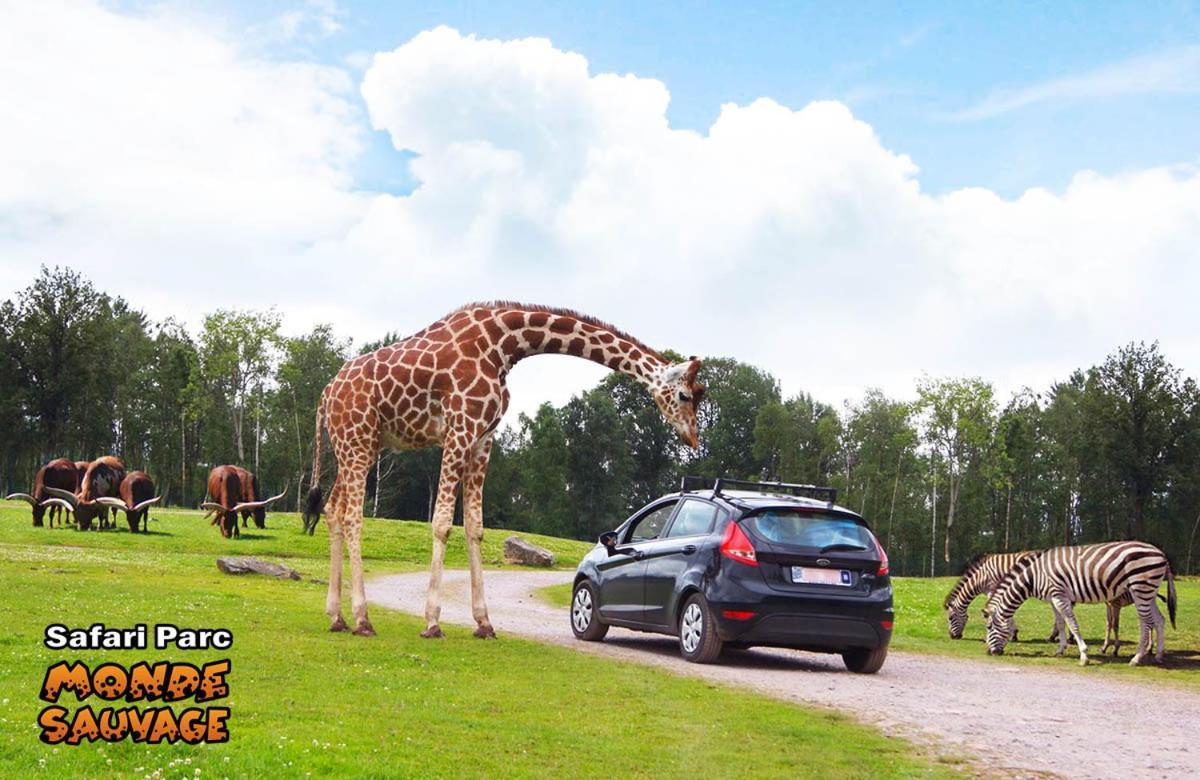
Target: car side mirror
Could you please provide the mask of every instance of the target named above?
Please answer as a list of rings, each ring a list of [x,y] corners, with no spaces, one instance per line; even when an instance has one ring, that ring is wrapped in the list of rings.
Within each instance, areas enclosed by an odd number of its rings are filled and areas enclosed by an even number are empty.
[[[618,536],[616,532],[609,531],[604,533],[599,536],[599,544],[606,548],[610,556],[615,554]]]

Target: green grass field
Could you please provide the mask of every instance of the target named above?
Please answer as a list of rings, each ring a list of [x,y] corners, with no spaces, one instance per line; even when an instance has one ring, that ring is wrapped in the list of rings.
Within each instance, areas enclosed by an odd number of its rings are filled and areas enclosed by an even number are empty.
[[[896,618],[892,649],[977,659],[998,663],[1025,663],[1137,681],[1158,682],[1200,689],[1200,578],[1176,579],[1178,602],[1177,628],[1165,630],[1167,661],[1161,666],[1150,664],[1134,668],[1127,663],[1135,650],[1139,632],[1137,617],[1131,606],[1122,611],[1120,658],[1099,655],[1105,631],[1105,605],[1077,605],[1076,614],[1089,650],[1090,665],[1082,670],[1077,666],[1078,650],[1072,642],[1062,658],[1053,656],[1058,644],[1046,642],[1054,623],[1050,607],[1041,601],[1029,601],[1021,607],[1016,618],[1020,633],[1019,640],[1008,645],[1004,657],[988,657],[983,641],[986,632],[981,610],[985,602],[982,597],[975,600],[963,640],[950,640],[942,602],[958,578],[952,577],[933,578],[898,578],[894,580]],[[541,589],[540,594],[548,603],[565,607],[570,603],[571,586],[567,584]],[[1165,604],[1159,603],[1165,617]]]
[[[955,771],[928,752],[827,711],[790,706],[747,692],[515,639],[481,643],[465,629],[448,627],[446,641],[421,640],[421,620],[375,608],[371,618],[380,635],[371,639],[329,633],[323,610],[325,586],[307,577],[327,578],[325,525],[313,539],[302,535],[295,515],[271,514],[266,531],[251,530],[240,540],[224,540],[193,511],[159,511],[149,536],[32,528],[24,504],[0,504],[0,734],[0,777],[47,776],[176,777],[391,776],[731,776],[745,773],[750,755],[755,774],[810,777],[945,776]],[[230,740],[225,745],[140,745],[129,742],[50,747],[37,741],[38,692],[47,667],[58,660],[183,661],[200,664],[227,656],[230,660]],[[171,622],[188,627],[230,628],[236,640],[230,651],[51,651],[42,645],[44,627],[53,621],[83,628],[96,621],[115,627]],[[371,573],[425,568],[430,548],[428,524],[368,520],[364,548]],[[297,582],[219,574],[215,556],[228,553],[284,558],[307,578]],[[555,551],[564,566],[572,566],[589,544],[530,537]],[[484,543],[489,566],[498,562],[505,531],[490,531]],[[458,528],[448,551],[448,565],[465,567],[466,555]]]

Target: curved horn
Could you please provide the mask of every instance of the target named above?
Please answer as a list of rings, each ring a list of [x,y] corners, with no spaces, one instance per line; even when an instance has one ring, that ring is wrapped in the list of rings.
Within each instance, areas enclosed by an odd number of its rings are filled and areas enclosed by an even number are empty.
[[[43,506],[47,506],[54,505],[59,506],[71,512],[75,512],[75,507],[71,504],[59,498],[49,498],[40,503]]]
[[[210,512],[224,513],[229,511],[233,511],[220,504],[213,502],[203,502],[199,508],[207,510]]]
[[[235,505],[231,511],[237,512],[240,511],[247,511],[257,509],[261,507],[265,507],[273,502],[283,498],[287,493],[286,487],[283,492],[270,498],[260,501],[245,502]]]
[[[18,499],[26,501],[36,507],[39,503],[34,497],[26,493],[13,493],[6,496],[6,500],[16,500]]]
[[[156,496],[156,497],[149,499],[145,501],[141,502],[134,506],[132,511],[139,511],[147,507],[160,501],[162,496]]]
[[[46,487],[43,489],[50,495],[68,502],[70,502],[72,511],[79,503],[79,498],[73,493],[58,488]]]
[[[108,506],[115,507],[129,512],[129,508],[125,502],[119,499],[111,497],[97,497],[94,502]]]

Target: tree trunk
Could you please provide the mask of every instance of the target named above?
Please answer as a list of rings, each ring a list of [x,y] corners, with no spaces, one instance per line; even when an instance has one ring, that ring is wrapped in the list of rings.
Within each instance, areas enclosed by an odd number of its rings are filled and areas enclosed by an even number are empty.
[[[889,548],[891,545],[893,521],[899,481],[902,460],[904,451],[902,449],[897,459],[897,465],[888,519],[887,541]]]
[[[950,539],[951,529],[954,522],[958,495],[961,482],[961,475],[956,476],[951,473],[949,483],[949,505],[944,537],[944,562],[948,564],[950,561]]]
[[[1010,550],[1010,539],[1009,535],[1010,531],[1011,512],[1012,502],[1012,487],[1010,483],[1007,490],[1005,517],[1004,542],[1004,551],[1007,552]]]
[[[931,525],[930,571],[930,577],[935,576],[936,546],[936,519],[937,497],[936,465],[932,470],[933,481],[932,498]]]

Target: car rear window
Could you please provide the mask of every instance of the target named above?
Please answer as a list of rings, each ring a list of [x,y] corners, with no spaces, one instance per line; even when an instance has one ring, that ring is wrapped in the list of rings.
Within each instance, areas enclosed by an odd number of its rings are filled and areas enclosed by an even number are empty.
[[[836,546],[844,550],[858,549],[873,550],[873,540],[868,530],[850,518],[836,515],[788,510],[768,510],[751,516],[744,521],[756,536],[771,543],[824,549]]]

